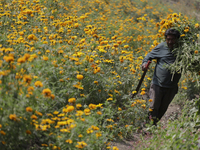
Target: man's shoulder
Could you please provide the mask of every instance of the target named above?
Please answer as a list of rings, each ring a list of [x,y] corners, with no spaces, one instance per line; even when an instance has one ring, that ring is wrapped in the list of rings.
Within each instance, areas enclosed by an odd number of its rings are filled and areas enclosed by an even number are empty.
[[[167,49],[168,49],[167,44],[166,42],[161,42],[161,43],[157,45],[154,49],[160,50]]]

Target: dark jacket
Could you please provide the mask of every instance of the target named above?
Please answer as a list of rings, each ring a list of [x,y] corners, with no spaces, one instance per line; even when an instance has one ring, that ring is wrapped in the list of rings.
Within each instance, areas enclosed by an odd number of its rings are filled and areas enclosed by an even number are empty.
[[[173,53],[172,53],[168,47],[166,42],[163,42],[158,45],[149,53],[146,56],[143,60],[143,63],[147,63],[149,59],[150,60],[155,59],[157,60],[157,63],[155,67],[152,83],[157,85],[163,87],[169,88],[177,86],[178,83],[181,76],[181,74],[177,73],[174,74],[170,73],[170,70],[166,68],[166,65],[170,65],[170,64],[174,63],[174,62],[176,58]]]

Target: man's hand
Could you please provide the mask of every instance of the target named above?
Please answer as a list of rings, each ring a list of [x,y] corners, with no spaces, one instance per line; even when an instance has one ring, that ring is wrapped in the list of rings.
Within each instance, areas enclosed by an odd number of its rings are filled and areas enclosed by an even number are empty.
[[[142,64],[142,71],[146,71],[147,69],[146,65],[147,67],[147,63],[143,63],[145,64]]]
[[[143,63],[142,66],[142,71],[147,71],[148,68],[151,62],[149,59],[147,63]]]

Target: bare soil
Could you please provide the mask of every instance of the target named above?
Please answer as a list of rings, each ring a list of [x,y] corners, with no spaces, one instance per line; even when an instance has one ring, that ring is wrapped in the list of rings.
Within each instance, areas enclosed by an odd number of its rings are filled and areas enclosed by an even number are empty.
[[[142,134],[142,132],[140,133],[136,133],[133,135],[133,139],[127,140],[123,140],[119,142],[113,142],[111,143],[112,147],[115,146],[117,146],[119,150],[135,150],[137,146],[138,148],[139,146],[139,145],[143,144],[141,140],[141,136],[144,140],[145,139],[151,138],[151,135],[147,134],[146,135]],[[160,122],[163,127],[167,125],[168,120],[174,120],[178,118],[178,117],[181,113],[181,109],[180,105],[174,104],[170,104],[167,111],[160,121]]]

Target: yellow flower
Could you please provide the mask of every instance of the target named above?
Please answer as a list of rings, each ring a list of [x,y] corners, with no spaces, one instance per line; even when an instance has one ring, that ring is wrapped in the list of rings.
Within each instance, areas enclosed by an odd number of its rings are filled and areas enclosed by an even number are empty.
[[[36,111],[35,111],[36,114],[40,116],[44,115],[40,112]]]
[[[144,104],[140,106],[145,109],[146,107],[146,105]]]
[[[83,112],[84,111],[78,110],[76,114],[76,116],[82,116]]]
[[[106,100],[108,101],[112,101],[114,99],[112,98],[111,97]]]
[[[145,95],[145,91],[143,91],[139,94],[144,95]]]
[[[55,95],[53,94],[51,94],[51,98],[54,99],[55,97]]]
[[[42,87],[43,85],[41,81],[36,81],[34,85],[37,87]]]
[[[17,117],[15,114],[10,114],[9,117],[10,119],[16,121]]]
[[[1,130],[0,132],[2,135],[6,135],[6,133],[5,132]]]
[[[185,29],[184,32],[189,32],[189,29]]]
[[[78,22],[77,24],[76,22],[74,25],[75,28],[78,28],[79,26]]]
[[[76,143],[79,143],[75,146],[78,148],[80,148],[80,149],[85,147],[86,146],[88,145],[83,141],[79,142]]]
[[[54,111],[53,114],[56,115],[60,113],[58,111]]]
[[[197,54],[198,54],[198,50],[195,50],[194,53]]]
[[[85,115],[89,115],[90,113],[90,109],[86,108],[85,110],[84,108]]]
[[[48,57],[47,56],[43,56],[43,60],[47,61],[48,59]]]
[[[96,134],[96,138],[101,137],[102,136],[101,132],[97,132]]]
[[[51,95],[51,91],[48,87],[46,90],[45,88],[42,92],[45,97],[50,97]]]
[[[195,25],[195,28],[198,28],[200,26],[197,22]]]
[[[149,98],[149,102],[152,102],[154,100],[150,99]]]
[[[27,90],[29,92],[34,91],[34,87],[30,86],[29,86]]]
[[[94,84],[98,84],[98,81],[94,81]]]
[[[3,145],[4,144],[5,146],[6,142],[5,141],[1,141]]]
[[[89,108],[92,109],[96,109],[97,106],[94,104],[89,104]]]
[[[88,134],[93,133],[93,130],[90,128],[89,127],[86,131]]]
[[[84,136],[81,134],[78,135],[79,139],[80,138]]]
[[[137,93],[137,91],[132,91],[132,95],[133,94]]]
[[[117,146],[115,146],[114,145],[113,150],[119,150]]]
[[[79,74],[76,76],[78,80],[82,80],[83,79],[83,75],[79,75]]]
[[[19,58],[18,58],[17,62],[20,63],[24,63],[26,61],[25,57],[21,57]]]
[[[78,109],[83,106],[79,103],[80,104],[76,104],[76,108]]]
[[[0,128],[2,128],[2,125],[0,123]]]
[[[26,130],[26,134],[31,134],[31,131],[30,130]]]
[[[67,108],[67,112],[72,112],[74,110],[74,106],[68,106]]]
[[[124,45],[124,48],[129,48],[129,45]]]
[[[70,139],[66,140],[65,142],[70,144],[74,142]]]
[[[37,117],[36,115],[32,115],[31,118],[31,119],[35,119],[36,121]]]
[[[4,56],[3,59],[7,62],[9,62],[14,61],[14,57],[12,56]]]
[[[99,115],[102,115],[102,112],[101,111],[97,111],[98,116]]]
[[[122,110],[119,106],[118,109],[118,111],[121,111]]]
[[[72,98],[68,99],[69,104],[70,103],[72,103],[76,102],[76,98]]]
[[[150,107],[149,110],[150,112],[153,111]]]
[[[29,85],[30,84],[32,80],[31,75],[24,75],[23,79],[25,83],[26,81]]]
[[[30,107],[26,107],[26,111],[28,112],[32,112],[34,110]]]
[[[181,36],[180,34],[180,37],[184,37],[185,35],[186,34],[182,34]]]

